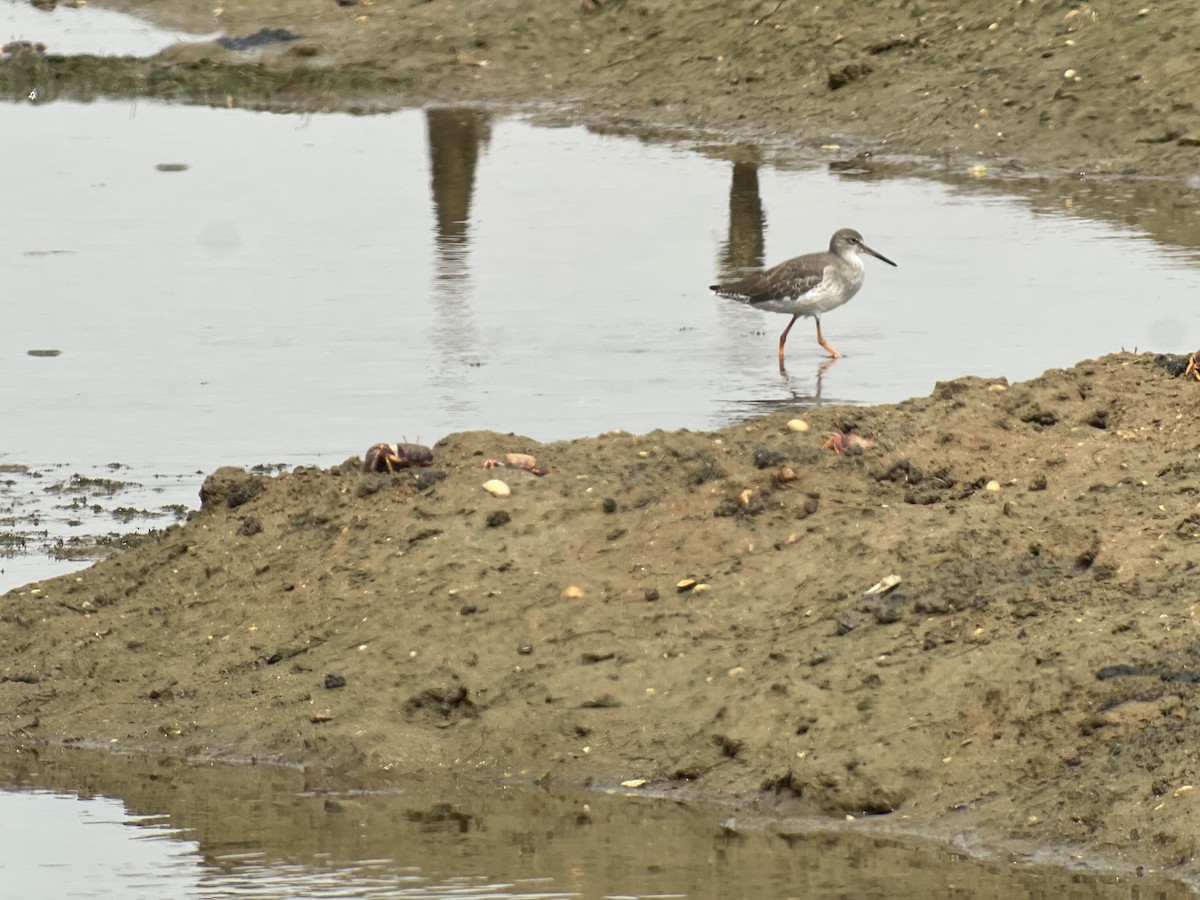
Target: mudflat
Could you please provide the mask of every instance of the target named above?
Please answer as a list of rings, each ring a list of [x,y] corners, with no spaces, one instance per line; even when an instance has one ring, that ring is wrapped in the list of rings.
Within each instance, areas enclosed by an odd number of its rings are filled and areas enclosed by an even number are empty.
[[[1071,847],[1122,866],[1170,867],[1194,877],[1200,651],[1194,586],[1200,524],[1200,383],[1183,374],[1185,358],[1119,353],[1015,384],[966,376],[899,405],[780,413],[712,432],[612,433],[549,444],[491,431],[451,434],[432,445],[429,465],[365,473],[360,459],[268,477],[225,468],[211,474],[190,520],[81,573],[24,587],[0,597],[0,732],[13,739],[300,764],[329,777],[373,781],[432,771],[644,789],[733,803],[771,818],[849,815],[940,836],[971,834],[991,848]],[[1022,172],[1156,175],[1184,186],[1200,152],[1193,63],[1200,21],[1183,2],[1146,7],[1056,2],[989,3],[735,4],[609,1],[588,11],[566,0],[357,4],[288,0],[268,4],[113,3],[173,26],[249,37],[267,27],[296,35],[252,52],[192,44],[140,62],[20,57],[0,63],[0,78],[14,91],[35,71],[50,98],[97,90],[239,105],[372,110],[426,102],[519,106],[610,125],[693,129],[739,141],[852,146],[855,152],[913,154]],[[546,473],[483,465],[513,453],[533,455]]]

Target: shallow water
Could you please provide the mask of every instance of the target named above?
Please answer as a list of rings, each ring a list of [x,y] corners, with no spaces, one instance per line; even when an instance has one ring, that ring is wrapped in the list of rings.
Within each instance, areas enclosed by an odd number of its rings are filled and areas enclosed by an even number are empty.
[[[195,509],[201,476],[222,464],[335,464],[380,440],[433,442],[455,430],[486,428],[549,440],[603,432],[714,427],[770,410],[816,403],[873,403],[926,394],[936,381],[972,374],[1020,379],[1122,348],[1180,352],[1200,341],[1191,308],[1200,280],[1195,250],[1156,243],[1136,226],[1083,219],[1073,187],[1056,210],[1053,186],[1026,200],[992,177],[950,185],[858,164],[793,157],[779,167],[756,163],[752,152],[647,142],[575,128],[550,129],[473,110],[410,111],[378,116],[292,115],[111,101],[0,106],[0,129],[24,139],[0,145],[0,186],[11,214],[0,218],[6,301],[0,407],[5,424],[0,466],[65,467],[86,477],[107,477],[114,462],[132,474],[121,503],[152,513],[115,530],[166,525],[180,505]],[[776,368],[775,347],[786,318],[715,298],[705,286],[726,273],[824,247],[835,227],[855,226],[900,268],[870,260],[863,292],[824,319],[826,337],[847,356],[830,366],[806,320],[790,336],[787,375]],[[112,531],[111,511],[100,503],[99,526],[46,500],[37,521],[51,543],[81,529]],[[0,480],[0,499],[9,505],[14,491],[36,505],[40,487],[24,474]],[[35,577],[24,563],[0,560],[0,591]],[[1160,226],[1172,210],[1144,209],[1142,216]]]
[[[99,56],[128,56],[149,57],[176,43],[210,39],[216,34],[205,37],[166,30],[130,15],[66,1],[49,10],[38,9],[27,0],[0,0],[0,44],[20,40],[45,44],[47,53],[64,56],[87,54]]]
[[[19,753],[0,748],[0,880],[8,896],[26,898],[367,898],[462,898],[466,900],[549,900],[553,898],[765,898],[814,897],[1168,898],[1187,896],[1183,887],[1154,877],[1139,878],[974,859],[952,847],[865,831],[814,830],[799,823],[780,823],[767,830],[734,820],[722,809],[636,796],[634,792],[605,793],[422,779],[382,792],[335,790],[308,782],[301,772],[262,766],[235,767],[64,750]]]

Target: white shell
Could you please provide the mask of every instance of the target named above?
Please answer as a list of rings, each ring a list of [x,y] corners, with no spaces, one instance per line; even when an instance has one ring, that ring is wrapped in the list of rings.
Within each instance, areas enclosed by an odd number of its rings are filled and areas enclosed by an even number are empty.
[[[894,588],[902,582],[901,576],[894,574],[890,574],[864,592],[864,596],[882,594]]]

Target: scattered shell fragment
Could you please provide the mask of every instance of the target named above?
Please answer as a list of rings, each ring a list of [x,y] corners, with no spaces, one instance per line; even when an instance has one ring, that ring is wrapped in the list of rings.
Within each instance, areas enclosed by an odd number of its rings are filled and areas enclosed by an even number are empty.
[[[993,479],[987,482],[985,486],[985,490],[992,492],[997,492],[1001,490],[1001,486],[999,482]]]
[[[864,592],[864,596],[878,595],[886,593],[894,588],[902,582],[902,577],[896,574],[889,574]]]
[[[697,585],[697,580],[693,578],[686,578],[677,582],[676,586],[677,590],[681,592],[690,590]]]
[[[570,585],[562,591],[561,596],[564,599],[578,599],[585,596],[583,589],[576,585]]]
[[[748,505],[753,495],[753,489],[747,488],[740,495],[740,500],[743,505]]]
[[[799,476],[789,465],[781,465],[776,474],[776,480],[780,483],[785,483],[798,480]]]
[[[627,780],[620,783],[621,786],[627,788],[639,788],[648,783],[646,779],[637,778]]]
[[[692,587],[691,591],[693,594],[700,593],[707,591],[711,589],[711,585],[704,583],[697,583]]]
[[[987,388],[988,392],[997,393],[1005,392],[1008,390],[1008,386],[1004,384],[997,383],[991,385]]]
[[[508,484],[501,480],[497,479],[493,479],[484,483],[482,486],[484,490],[493,495],[499,497],[508,497],[511,493],[511,489]]]
[[[789,431],[802,433],[809,431],[809,426],[807,422],[801,419],[793,419],[788,421],[786,426]]]

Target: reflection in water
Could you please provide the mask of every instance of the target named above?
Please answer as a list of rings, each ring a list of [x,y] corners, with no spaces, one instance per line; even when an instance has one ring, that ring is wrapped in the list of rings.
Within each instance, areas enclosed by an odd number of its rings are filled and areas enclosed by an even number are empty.
[[[469,299],[472,294],[468,256],[470,216],[478,160],[491,136],[491,114],[478,110],[442,108],[426,110],[427,136],[431,176],[431,189],[436,221],[436,275],[432,298],[436,309],[436,317],[431,336],[431,343],[437,351],[438,363],[436,382],[444,393],[446,406],[469,405],[470,391],[463,390],[464,367],[471,364],[477,340]]]
[[[839,357],[822,359],[818,364],[815,375],[815,387],[810,395],[799,390],[794,386],[786,368],[781,365],[781,373],[787,381],[791,392],[791,404],[798,404],[802,406],[812,406],[821,405],[823,401],[822,396],[823,379],[826,373],[838,362]]]
[[[1152,875],[1132,881],[1089,873],[973,859],[946,845],[882,833],[860,822],[856,832],[780,818],[761,829],[730,818],[730,810],[640,796],[458,781],[412,780],[386,791],[332,789],[315,774],[269,766],[235,766],[51,748],[3,749],[0,753],[0,877],[7,897],[60,897],[65,883],[73,897],[316,897],[524,900],[566,898],[849,896],[903,898],[1119,898],[1188,896],[1184,886]],[[80,820],[90,823],[88,840],[73,840]],[[64,819],[71,795],[87,798],[74,804],[77,820]]]
[[[756,160],[734,162],[729,195],[729,219],[727,240],[722,244],[718,268],[722,280],[731,277],[748,268],[761,268],[764,263],[764,246],[765,214],[759,191],[758,164]]]

